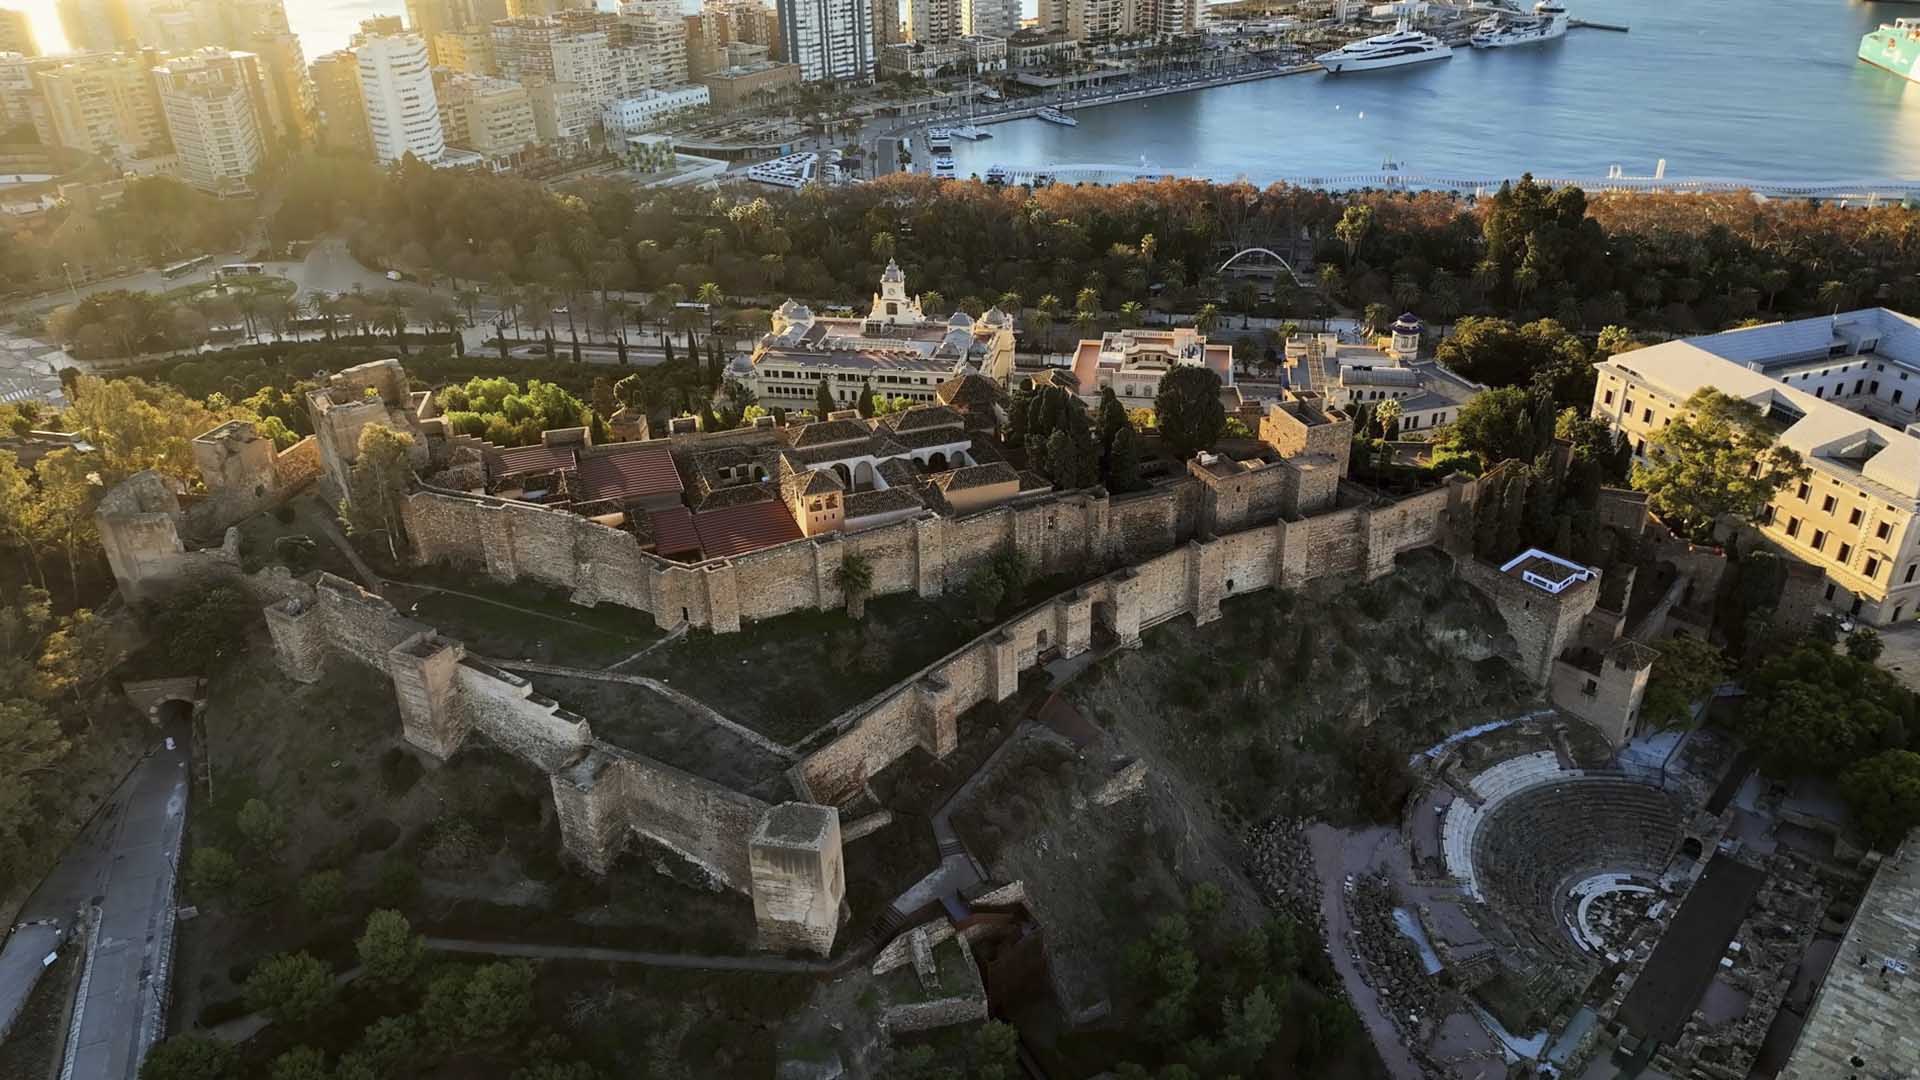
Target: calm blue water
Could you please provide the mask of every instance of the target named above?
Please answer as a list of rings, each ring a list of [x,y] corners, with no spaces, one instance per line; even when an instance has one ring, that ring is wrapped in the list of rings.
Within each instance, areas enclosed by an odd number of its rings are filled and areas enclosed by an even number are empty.
[[[1527,48],[1457,51],[1452,59],[1408,68],[1340,76],[1301,75],[1079,111],[1077,129],[1029,119],[993,126],[994,139],[954,146],[960,174],[983,173],[994,163],[1041,168],[1071,163],[1140,164],[1227,180],[1243,176],[1261,183],[1286,175],[1374,171],[1389,158],[1411,171],[1454,176],[1513,175],[1521,171],[1600,176],[1612,163],[1643,176],[1664,156],[1670,175],[1802,179],[1920,178],[1920,86],[1856,61],[1858,38],[1876,25],[1902,15],[1920,16],[1920,5],[1834,0],[1567,0],[1573,17],[1631,26],[1630,34],[1575,28],[1561,41]]]

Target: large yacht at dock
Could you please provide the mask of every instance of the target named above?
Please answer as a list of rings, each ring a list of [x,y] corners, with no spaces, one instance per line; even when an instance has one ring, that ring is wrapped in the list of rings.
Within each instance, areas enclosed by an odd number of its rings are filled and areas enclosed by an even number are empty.
[[[1317,56],[1316,61],[1330,74],[1395,67],[1447,59],[1453,54],[1450,46],[1432,35],[1413,29],[1407,9],[1403,6],[1394,30],[1357,41]]]

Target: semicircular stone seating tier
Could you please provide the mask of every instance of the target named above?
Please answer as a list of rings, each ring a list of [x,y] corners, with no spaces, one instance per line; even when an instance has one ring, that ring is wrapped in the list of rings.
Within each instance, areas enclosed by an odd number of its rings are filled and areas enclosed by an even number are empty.
[[[1443,824],[1443,849],[1448,871],[1471,897],[1552,918],[1558,888],[1575,875],[1603,870],[1638,871],[1656,877],[1672,855],[1680,838],[1681,810],[1677,802],[1661,789],[1609,772],[1561,769],[1554,752],[1546,751],[1505,760],[1472,778],[1471,785],[1480,802],[1458,797],[1451,803]]]

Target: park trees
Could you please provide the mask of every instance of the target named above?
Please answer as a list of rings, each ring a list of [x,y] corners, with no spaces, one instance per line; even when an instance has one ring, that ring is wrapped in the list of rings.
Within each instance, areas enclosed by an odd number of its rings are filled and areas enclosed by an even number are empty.
[[[1916,728],[1916,698],[1884,670],[1818,644],[1808,644],[1763,663],[1747,681],[1748,696],[1735,727],[1761,755],[1762,766],[1776,775],[1831,775],[1885,748],[1901,745]]]
[[[265,1013],[277,1022],[299,1027],[310,1022],[335,1000],[335,987],[332,972],[324,962],[305,952],[269,956],[247,978],[243,990],[248,1006],[256,1011]]]
[[[1856,823],[1874,845],[1884,851],[1892,851],[1920,822],[1920,755],[1905,749],[1886,749],[1860,761],[1843,774],[1841,784]]]
[[[1463,406],[1444,436],[1445,444],[1454,449],[1477,454],[1486,466],[1509,460],[1531,461],[1553,435],[1551,429],[1544,434],[1536,429],[1538,398],[1528,390],[1511,386],[1490,390],[1477,396]]]
[[[1163,443],[1182,459],[1213,447],[1226,430],[1226,412],[1220,400],[1221,383],[1218,375],[1209,369],[1192,365],[1179,365],[1161,380],[1154,408],[1159,433]]]
[[[1717,686],[1728,670],[1727,659],[1722,651],[1705,640],[1689,636],[1674,636],[1657,642],[1658,657],[1654,663],[1640,711],[1648,723],[1662,728],[1685,724],[1691,720],[1693,703],[1702,700]]]
[[[399,911],[380,908],[369,915],[363,932],[356,942],[356,949],[363,971],[362,978],[368,985],[378,988],[393,988],[410,983],[419,970],[425,951],[424,940],[413,932],[409,922]]]
[[[1753,521],[1778,490],[1809,475],[1797,452],[1777,444],[1758,406],[1706,386],[1687,399],[1682,415],[1655,434],[1649,442],[1645,461],[1633,467],[1632,486],[1648,494],[1650,508],[1677,531],[1698,539],[1710,537],[1715,522],[1724,515]]]

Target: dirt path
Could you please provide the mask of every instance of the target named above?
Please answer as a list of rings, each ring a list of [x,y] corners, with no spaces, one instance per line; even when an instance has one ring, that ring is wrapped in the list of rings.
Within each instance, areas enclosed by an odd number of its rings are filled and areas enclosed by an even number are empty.
[[[621,683],[641,686],[671,700],[719,727],[786,761],[798,760],[796,752],[728,718],[701,702],[653,678],[597,669],[585,669],[527,661],[488,657],[477,657],[487,663],[504,669],[596,681]]]
[[[1314,824],[1306,831],[1322,887],[1322,907],[1330,956],[1345,985],[1351,1001],[1388,1070],[1395,1080],[1425,1080],[1427,1074],[1404,1044],[1401,1035],[1382,1008],[1378,995],[1363,979],[1351,943],[1352,928],[1345,903],[1343,884],[1348,874],[1359,874],[1383,862],[1388,845],[1397,843],[1397,836],[1391,829],[1340,830],[1324,824]]]
[[[428,948],[435,951],[541,959],[601,961],[663,967],[722,971],[787,973],[792,974],[832,974],[841,970],[857,957],[857,952],[836,962],[799,961],[772,956],[717,956],[639,951],[600,947],[481,941],[428,937],[424,940]]]

